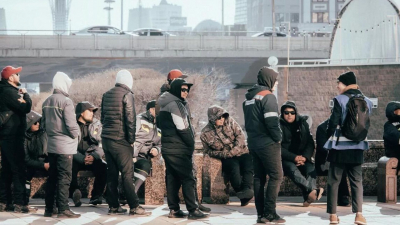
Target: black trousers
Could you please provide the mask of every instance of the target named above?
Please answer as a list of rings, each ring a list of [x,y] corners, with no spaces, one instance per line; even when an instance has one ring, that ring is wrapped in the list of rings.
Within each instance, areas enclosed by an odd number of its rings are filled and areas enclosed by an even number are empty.
[[[14,139],[0,140],[1,154],[1,162],[2,166],[0,174],[0,203],[6,204],[12,202],[10,197],[11,185],[13,183],[13,196],[14,204],[23,205],[25,200],[25,178],[26,174],[24,146],[23,147],[24,138],[16,138]]]
[[[53,209],[55,197],[57,193],[57,202],[59,213],[69,209],[68,200],[69,193],[69,189],[72,177],[72,166],[73,154],[60,154],[48,153],[48,157],[50,166],[49,171],[49,175],[46,186],[46,195],[45,199],[46,209],[49,211]]]
[[[107,180],[107,163],[100,159],[96,160],[94,160],[92,165],[86,165],[73,160],[72,169],[72,179],[69,191],[70,196],[72,196],[73,192],[77,189],[79,189],[77,176],[79,171],[88,170],[86,171],[91,171],[94,173],[95,179],[91,195],[91,200],[96,199],[103,196],[101,195],[103,195]]]
[[[282,165],[284,173],[284,175],[288,176],[302,191],[304,200],[307,200],[309,194],[312,190],[316,189],[316,173],[314,164],[310,162],[306,161],[304,165],[302,166],[296,166],[295,162],[284,160],[282,160]]]
[[[254,180],[253,176],[254,174],[252,156],[249,154],[245,154],[238,157],[234,157],[225,159],[221,159],[222,165],[222,170],[227,179],[229,180],[236,193],[245,189],[253,189],[253,180]]]
[[[29,204],[29,200],[31,193],[31,181],[33,178],[36,172],[39,171],[43,173],[48,175],[48,171],[43,168],[41,169],[36,168],[32,167],[27,167],[26,179],[25,184],[25,200],[24,205],[28,205]]]
[[[133,164],[132,160],[133,156],[133,147],[130,146],[128,142],[124,143],[121,141],[118,142],[113,140],[104,138],[102,141],[107,163],[107,193],[106,197],[110,208],[119,208],[118,193],[118,182],[119,172],[121,172],[121,177],[123,186],[128,203],[131,209],[136,208],[139,204],[139,200],[137,194],[135,193],[135,189],[134,185],[132,181],[133,173]]]
[[[262,149],[256,149],[254,150],[250,149],[253,158],[254,170],[254,183],[255,203],[257,211],[258,216],[262,216],[268,214],[276,213],[276,201],[279,191],[281,183],[283,179],[283,175],[281,155],[281,144],[275,143]],[[266,178],[267,174],[269,177],[268,184],[265,190],[265,185],[267,181]]]
[[[167,199],[168,205],[170,210],[174,210],[176,211],[180,209],[179,202],[179,190],[182,185],[182,192],[185,200],[187,211],[191,212],[198,208],[195,195],[196,190],[195,185],[195,179],[193,175],[193,170],[192,155],[177,155],[163,154],[163,159],[164,157],[166,167],[167,195]]]
[[[328,172],[327,193],[327,213],[336,214],[338,197],[338,192],[339,184],[342,180],[343,173],[346,172],[349,179],[350,183],[352,198],[352,212],[354,213],[358,212],[362,212],[363,196],[362,173],[362,169],[361,164],[355,164],[335,163],[331,162],[330,167]]]

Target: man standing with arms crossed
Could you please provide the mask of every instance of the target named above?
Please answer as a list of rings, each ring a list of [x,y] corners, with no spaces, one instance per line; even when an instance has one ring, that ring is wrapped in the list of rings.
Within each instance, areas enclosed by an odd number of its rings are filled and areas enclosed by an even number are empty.
[[[268,222],[281,223],[287,222],[276,213],[276,199],[278,195],[283,176],[281,156],[281,147],[280,143],[282,139],[281,129],[279,125],[278,108],[277,99],[272,93],[277,86],[277,82],[278,72],[268,67],[262,67],[259,71],[257,77],[258,81],[246,94],[246,99],[243,103],[243,108],[245,120],[245,127],[248,137],[247,141],[250,152],[252,154],[254,167],[254,186],[255,202],[258,216],[257,223],[266,223]],[[266,190],[264,192],[264,188],[266,181],[266,175],[270,176]]]

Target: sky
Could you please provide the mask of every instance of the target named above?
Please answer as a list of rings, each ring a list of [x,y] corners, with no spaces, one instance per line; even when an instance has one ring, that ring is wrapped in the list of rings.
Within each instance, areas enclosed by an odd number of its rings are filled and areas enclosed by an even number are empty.
[[[0,8],[4,8],[6,15],[6,24],[8,30],[52,30],[52,16],[49,1],[55,0],[0,0]],[[108,21],[108,14],[103,8],[109,5],[102,0],[72,0],[69,13],[70,27],[71,30],[79,30],[92,25],[107,25]],[[194,28],[200,22],[206,19],[211,19],[221,23],[222,17],[222,0],[167,0],[168,3],[182,6],[182,16],[187,18],[187,26]],[[235,0],[224,0],[225,12],[224,19],[225,25],[230,25],[234,23],[235,7]],[[121,28],[121,0],[114,0],[117,1],[111,5],[114,9],[111,13],[111,25],[116,27]],[[129,9],[136,8],[139,0],[123,0],[124,7],[123,14],[124,18],[123,29],[127,30]],[[161,0],[142,0],[143,7],[151,7],[159,4]]]

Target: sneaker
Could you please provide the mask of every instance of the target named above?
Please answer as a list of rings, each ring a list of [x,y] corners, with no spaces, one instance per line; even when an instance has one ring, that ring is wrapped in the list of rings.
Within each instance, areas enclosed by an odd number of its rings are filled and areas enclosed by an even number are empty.
[[[72,197],[75,207],[80,207],[82,204],[81,200],[80,202],[82,195],[79,189],[76,189],[73,193],[73,197]]]
[[[317,190],[317,195],[316,193],[317,196],[317,200],[320,200],[324,191],[324,189],[322,188],[317,188],[319,189],[315,189]]]
[[[181,210],[176,211],[174,210],[170,210],[170,212],[168,216],[168,218],[184,218],[188,216],[188,213],[186,213]]]
[[[278,214],[274,213],[273,214],[269,214],[265,215],[265,219],[266,219],[271,223],[285,223],[286,221],[285,219],[281,218]]]
[[[317,200],[317,189],[313,190],[309,193],[307,200],[303,202],[303,207],[307,207],[312,203]]]
[[[254,191],[251,189],[245,189],[236,193],[238,198],[241,199],[252,198],[254,195]]]
[[[250,202],[252,199],[253,198],[247,198],[243,199],[240,199],[241,203],[241,206],[247,206]]]
[[[82,215],[72,212],[74,211],[68,210],[64,210],[66,211],[58,212],[58,214],[57,218],[78,218]]]
[[[101,205],[102,203],[102,199],[100,196],[99,198],[93,199],[92,198],[89,202],[89,204],[94,205]]]
[[[198,206],[199,206],[199,210],[201,210],[203,212],[211,212],[211,209],[202,205],[199,203]]]
[[[151,212],[146,211],[143,207],[139,205],[138,207],[130,209],[129,215],[137,215],[148,216],[152,214]]]
[[[338,216],[335,214],[331,214],[329,220],[330,218],[330,224],[339,224],[339,220],[340,221]]]
[[[121,215],[125,214],[127,211],[128,210],[121,207],[117,207],[119,208],[109,208],[108,213],[108,215],[114,214]]]
[[[0,212],[3,212],[7,210],[7,205],[4,203],[0,203]]]
[[[209,215],[207,214],[205,214],[198,209],[195,210],[191,212],[189,212],[188,219],[194,220],[199,219],[205,218]]]
[[[27,206],[17,205],[15,203],[14,208],[14,213],[28,213],[29,211],[28,207]]]
[[[362,217],[364,216],[360,213],[357,213],[355,218],[355,222],[354,223],[359,225],[363,225],[367,224],[365,217]]]
[[[265,224],[266,223],[270,221],[265,218],[266,217],[259,216],[258,217],[256,222],[259,223],[261,223]]]

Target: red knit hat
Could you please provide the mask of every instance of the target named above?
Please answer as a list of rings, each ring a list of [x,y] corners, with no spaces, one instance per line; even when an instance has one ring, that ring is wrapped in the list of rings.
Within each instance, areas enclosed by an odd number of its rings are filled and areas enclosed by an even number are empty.
[[[7,80],[8,80],[11,75],[16,74],[22,71],[22,67],[15,68],[11,66],[7,66],[3,68],[1,72],[1,78]]]
[[[168,73],[167,80],[173,80],[177,78],[187,78],[187,75],[184,75],[181,71],[177,69],[174,69],[172,70]]]

